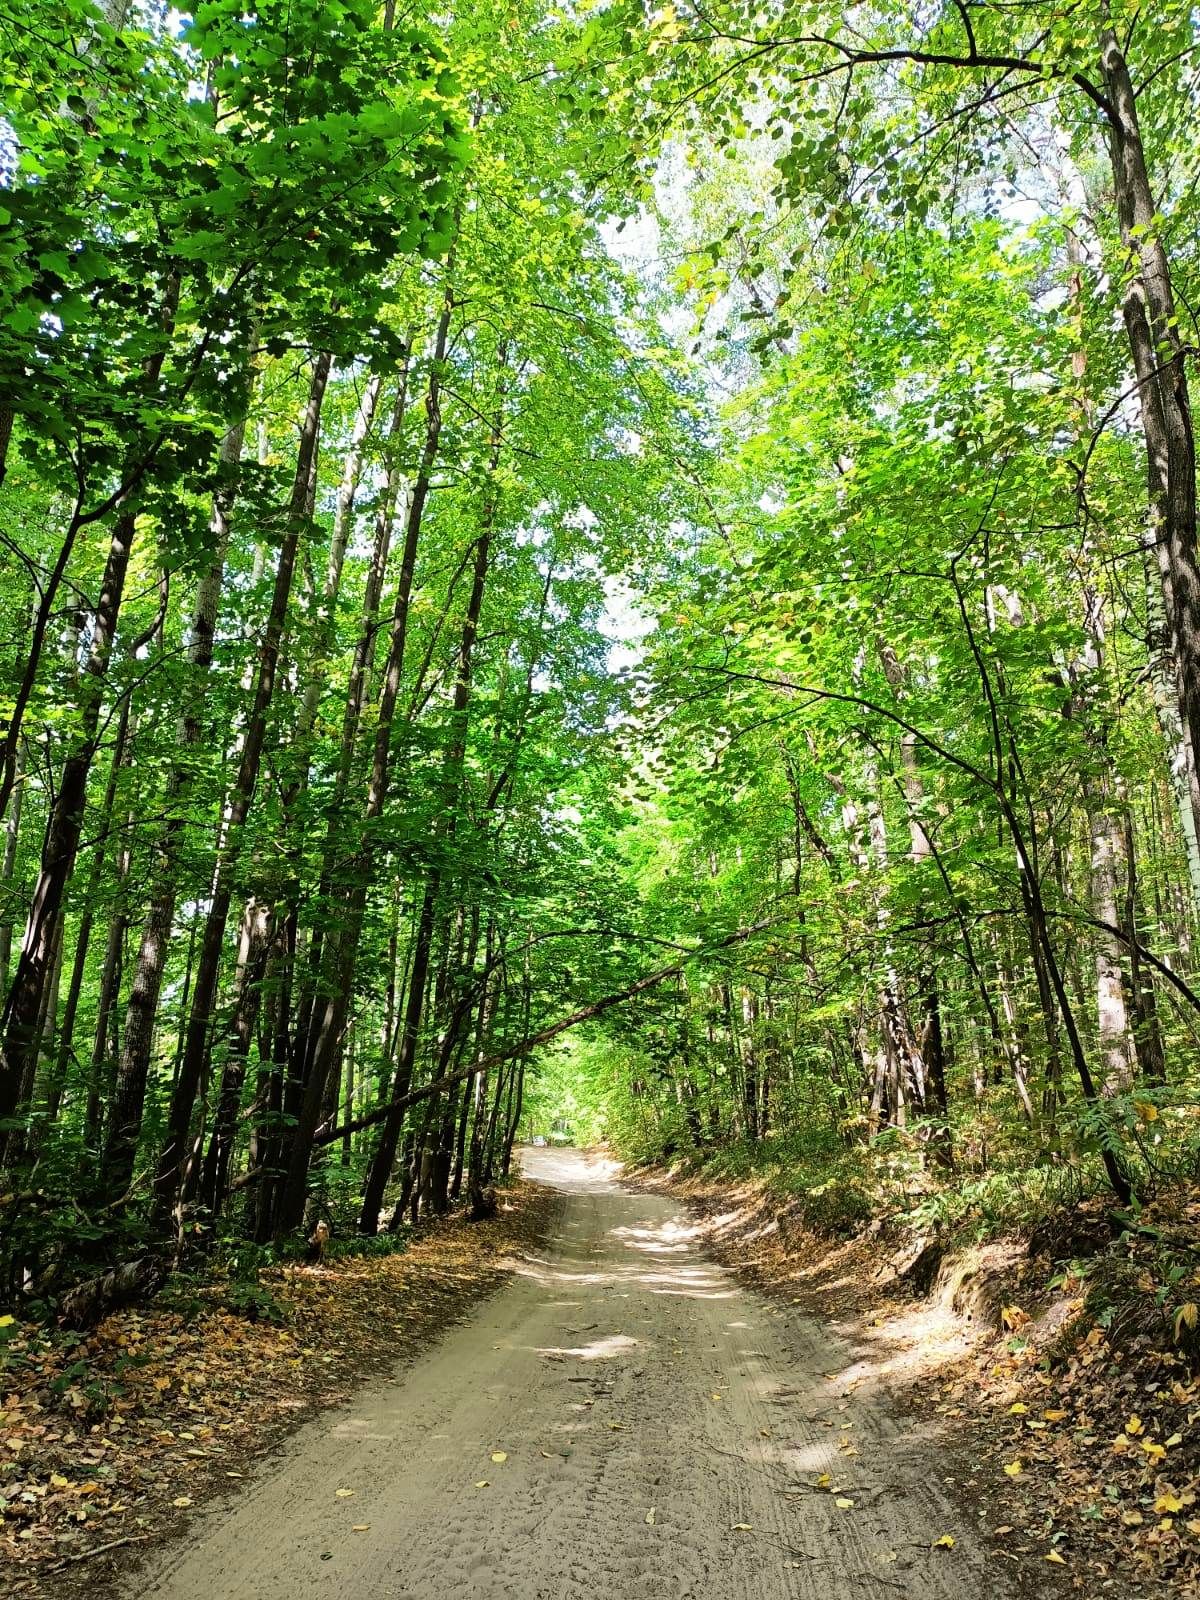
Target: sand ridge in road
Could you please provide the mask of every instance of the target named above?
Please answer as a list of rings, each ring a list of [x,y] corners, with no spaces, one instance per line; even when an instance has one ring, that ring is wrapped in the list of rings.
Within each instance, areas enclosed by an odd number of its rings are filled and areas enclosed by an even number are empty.
[[[423,1600],[440,1595],[519,1600],[809,1600],[898,1593],[919,1600],[965,1600],[1011,1593],[1012,1568],[997,1560],[945,1488],[951,1465],[934,1434],[897,1415],[884,1396],[839,1384],[835,1376],[852,1358],[825,1327],[770,1306],[698,1250],[690,1221],[671,1200],[621,1191],[610,1165],[583,1152],[526,1150],[525,1173],[568,1194],[559,1231],[543,1255],[522,1258],[511,1282],[398,1379],[365,1387],[352,1405],[318,1419],[293,1435],[280,1461],[263,1468],[234,1505],[217,1508],[186,1543],[146,1564],[125,1593],[171,1600],[285,1600],[322,1593],[362,1600]]]

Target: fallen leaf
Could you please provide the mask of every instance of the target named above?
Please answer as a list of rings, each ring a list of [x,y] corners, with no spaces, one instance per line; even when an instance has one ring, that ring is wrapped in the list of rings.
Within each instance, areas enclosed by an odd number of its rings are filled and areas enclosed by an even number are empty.
[[[955,1545],[955,1540],[953,1536],[949,1534],[944,1534],[933,1541],[932,1548],[941,1548],[952,1549]]]
[[[1046,1555],[1045,1560],[1050,1563],[1063,1565],[1067,1564],[1064,1558],[1056,1551],[1051,1551]]]
[[[840,1509],[850,1509],[854,1507],[855,1503],[853,1499],[845,1497],[837,1497],[834,1504]]]
[[[501,1464],[508,1459],[506,1451],[496,1451],[491,1454],[490,1458],[494,1463]]]
[[[1029,1409],[1023,1402],[1017,1402],[1009,1407],[1010,1414],[1015,1415],[1025,1415]]]
[[[351,1532],[361,1533],[370,1530],[370,1524],[358,1524],[352,1525]]]
[[[175,1498],[172,1502],[173,1506],[179,1508],[184,1508],[192,1505],[192,1498],[186,1495],[182,1495]]]
[[[489,1486],[489,1480],[477,1480],[474,1485],[477,1488],[485,1488]]]
[[[1155,1500],[1154,1509],[1155,1513],[1160,1515],[1177,1513],[1183,1509],[1183,1503],[1173,1490],[1168,1489]]]
[[[652,1506],[647,1512],[644,1519],[646,1525],[655,1526],[656,1509]]]
[[[1003,1466],[1004,1473],[1010,1477],[1014,1478],[1022,1473],[1023,1469],[1023,1465],[1019,1458]]]
[[[338,1498],[347,1498],[351,1497],[356,1493],[353,1489],[345,1487],[340,1487],[335,1490],[335,1496]]]
[[[740,1522],[732,1525],[731,1531],[753,1531],[753,1524],[745,1523]]]

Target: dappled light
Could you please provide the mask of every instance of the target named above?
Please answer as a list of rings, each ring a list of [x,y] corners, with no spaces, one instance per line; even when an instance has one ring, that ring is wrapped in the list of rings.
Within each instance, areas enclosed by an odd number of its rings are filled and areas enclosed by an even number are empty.
[[[1194,394],[1200,345],[1200,6],[1135,0],[720,0],[11,0],[0,24],[0,1547],[24,1600],[115,1582],[219,1485],[209,1558],[158,1567],[143,1592],[172,1600],[838,1600],[883,1587],[917,1600],[969,1600],[1056,1580],[1083,1600],[1200,1589],[1200,492]],[[314,1424],[273,1478],[246,1471],[306,1409]]]

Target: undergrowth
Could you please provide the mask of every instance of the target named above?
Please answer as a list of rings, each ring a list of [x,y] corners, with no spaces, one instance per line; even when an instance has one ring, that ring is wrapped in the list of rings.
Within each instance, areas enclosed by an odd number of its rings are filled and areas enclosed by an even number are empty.
[[[842,1137],[829,1128],[697,1148],[673,1142],[668,1150],[640,1154],[716,1182],[757,1181],[779,1202],[793,1220],[817,1234],[847,1237],[871,1228],[890,1233],[932,1233],[948,1245],[979,1243],[1008,1234],[1029,1234],[1051,1219],[1087,1206],[1112,1216],[1114,1233],[1136,1224],[1143,1207],[1162,1193],[1200,1181],[1200,1148],[1194,1115],[1162,1116],[1153,1101],[1116,1097],[1099,1111],[1061,1122],[1060,1152],[1037,1165],[1021,1159],[1022,1146],[980,1140],[968,1148],[951,1140],[951,1157],[938,1142],[946,1129],[930,1121],[908,1129],[887,1128],[870,1140]],[[1102,1146],[1119,1130],[1124,1140],[1135,1198],[1128,1214],[1118,1211],[1105,1177]]]

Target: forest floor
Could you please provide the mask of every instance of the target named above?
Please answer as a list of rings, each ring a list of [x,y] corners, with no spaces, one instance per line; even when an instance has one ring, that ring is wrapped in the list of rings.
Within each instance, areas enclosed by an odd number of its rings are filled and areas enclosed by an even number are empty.
[[[265,1270],[250,1290],[226,1279],[200,1283],[114,1314],[85,1336],[12,1323],[0,1329],[0,1591],[21,1600],[104,1592],[146,1552],[179,1539],[198,1516],[217,1518],[262,1466],[289,1448],[287,1437],[307,1418],[336,1406],[380,1374],[395,1375],[509,1276],[517,1256],[536,1249],[558,1215],[560,1197],[544,1186],[520,1181],[502,1191],[498,1217],[471,1225],[458,1213],[424,1228],[407,1248],[386,1254],[348,1255],[317,1266],[287,1266]],[[205,1600],[223,1600],[219,1585]]]
[[[899,1411],[883,1386],[854,1376],[855,1352],[821,1320],[757,1294],[704,1251],[697,1224],[677,1200],[622,1189],[602,1157],[540,1149],[523,1156],[527,1173],[564,1193],[563,1209],[544,1248],[524,1249],[511,1281],[429,1349],[408,1372],[365,1384],[348,1403],[312,1420],[184,1538],[153,1551],[121,1593],[172,1600],[293,1600],[296,1593],[412,1600],[442,1593],[497,1600],[845,1600],[865,1594],[899,1594],[913,1600],[1002,1600],[1022,1593],[1018,1574],[979,1525],[966,1456],[956,1454],[942,1418],[914,1419]]]
[[[823,1319],[850,1349],[841,1380],[848,1392],[887,1391],[921,1429],[937,1420],[973,1463],[962,1487],[978,1499],[990,1548],[1037,1592],[1129,1597],[1170,1592],[1184,1600],[1200,1597],[1200,1398],[1194,1335],[1187,1359],[1162,1308],[1163,1240],[1180,1239],[1189,1260],[1200,1237],[1200,1194],[1178,1189],[1141,1214],[1142,1229],[1113,1242],[1100,1203],[1046,1219],[1033,1231],[944,1251],[926,1237],[888,1238],[875,1227],[839,1239],[796,1224],[795,1212],[759,1179],[722,1180],[653,1170],[636,1174],[637,1187],[687,1204],[702,1246],[771,1298]],[[1098,1283],[1110,1287],[1111,1310],[1098,1318],[1087,1292]],[[1200,1275],[1192,1271],[1178,1295],[1196,1300]]]
[[[88,1590],[132,1600],[293,1600],[296,1592],[416,1600],[444,1591],[489,1600],[846,1600],[863,1593],[932,1600],[1163,1592],[1192,1596],[1196,1388],[1152,1371],[1144,1352],[1123,1365],[1102,1335],[1077,1328],[1063,1291],[1034,1296],[1039,1269],[1016,1240],[989,1247],[969,1265],[943,1263],[932,1299],[901,1285],[878,1236],[837,1244],[789,1231],[760,1188],[664,1180],[618,1184],[616,1167],[594,1153],[535,1150],[494,1223],[440,1222],[403,1253],[264,1274],[288,1321],[281,1327],[214,1309],[150,1308],[113,1317],[76,1350],[55,1352],[31,1329],[10,1340],[0,1440],[12,1460],[4,1481],[6,1594],[54,1600]],[[1049,1370],[1036,1356],[1064,1339]]]

